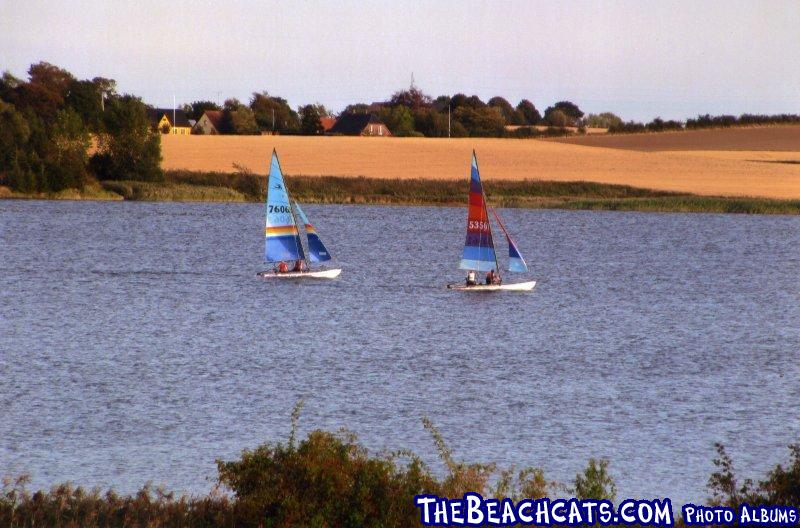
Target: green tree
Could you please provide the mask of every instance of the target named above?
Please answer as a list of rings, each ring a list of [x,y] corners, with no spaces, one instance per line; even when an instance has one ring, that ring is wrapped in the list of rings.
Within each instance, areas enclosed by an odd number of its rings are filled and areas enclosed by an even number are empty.
[[[495,107],[488,107],[474,108],[470,106],[460,106],[453,114],[453,118],[460,123],[471,137],[499,137],[503,135],[505,131],[505,121],[499,109]]]
[[[518,121],[515,109],[505,98],[499,96],[495,96],[488,101],[488,106],[499,109],[507,124],[523,124],[515,122]]]
[[[608,472],[609,461],[605,459],[598,460],[591,458],[584,472],[576,475],[574,482],[574,493],[576,498],[583,500],[589,499],[614,501],[616,497],[616,487],[613,479]]]
[[[604,112],[599,114],[588,114],[586,117],[584,122],[587,127],[602,128],[607,128],[618,127],[623,124],[622,118],[610,112]]]
[[[298,108],[298,114],[300,118],[300,133],[304,135],[318,135],[324,133],[324,128],[321,123],[321,118],[329,115],[327,110],[322,104],[309,104]]]
[[[22,192],[32,192],[36,190],[35,176],[28,167],[30,129],[27,122],[21,113],[17,111],[15,107],[0,100],[0,184],[4,184],[15,190]]]
[[[137,97],[126,95],[108,100],[104,116],[105,133],[98,135],[98,149],[91,159],[91,165],[96,176],[102,180],[122,180],[163,181],[163,173],[160,167],[161,157],[160,135],[152,132],[145,105]]]
[[[76,80],[71,83],[65,102],[67,106],[75,110],[80,116],[90,131],[98,132],[102,131],[103,121],[103,109],[105,105],[105,100],[115,96],[115,81],[97,77],[92,80]]]
[[[184,105],[183,109],[186,114],[188,119],[199,120],[200,118],[206,110],[215,110],[217,111],[222,109],[219,105],[212,101],[202,100],[204,101],[195,101],[190,104]]]
[[[560,101],[545,110],[545,120],[552,123],[548,116],[555,111],[560,111],[567,117],[568,124],[563,126],[576,126],[584,114],[575,104],[569,101]],[[559,126],[558,124],[553,126]]]
[[[226,121],[230,124],[230,131],[235,134],[242,135],[255,135],[259,133],[259,128],[256,121],[254,113],[251,109],[245,106],[243,106],[235,110],[229,111]]]
[[[404,106],[407,108],[414,110],[421,108],[431,107],[432,102],[431,97],[425,94],[413,85],[409,89],[399,91],[393,94],[389,101],[389,106]]]
[[[427,137],[448,137],[448,122],[446,113],[439,112],[434,107],[429,108],[421,108],[412,112],[412,114],[415,130]]]
[[[49,148],[45,152],[46,173],[47,179],[46,185],[47,190],[54,191],[70,188],[80,189],[87,183],[88,177],[87,167],[88,159],[87,151],[90,145],[89,133],[80,115],[72,107],[58,111],[55,121],[50,128],[50,140],[48,144]]]
[[[550,125],[556,127],[563,127],[570,126],[572,123],[570,119],[563,111],[556,109],[552,108],[548,108],[545,114],[545,121]]]
[[[250,107],[254,114],[255,120],[259,128],[264,131],[272,131],[284,134],[296,134],[299,130],[299,121],[297,113],[292,110],[285,99],[278,97],[270,96],[266,91],[261,93],[254,93],[250,103]]]
[[[389,129],[394,136],[411,136],[414,132],[414,119],[408,107],[401,105],[386,107],[380,111],[379,116],[381,120]]]
[[[350,114],[364,114],[369,113],[369,105],[362,103],[358,103],[354,104],[351,104],[346,107],[345,108],[342,113],[345,114],[349,113]]]
[[[357,443],[354,435],[343,434],[337,435],[322,431],[311,432],[298,446],[294,444],[294,430],[287,444],[263,445],[251,451],[244,451],[238,461],[217,461],[220,483],[229,488],[236,498],[237,526],[249,527],[268,526],[300,526],[319,527],[410,526],[418,523],[419,514],[410,498],[419,493],[437,491],[436,482],[415,457],[405,466],[398,466],[391,458],[373,457]]]
[[[516,109],[521,115],[524,122],[520,124],[529,125],[536,125],[540,123],[542,119],[541,115],[533,103],[526,99],[522,99],[517,105]]]
[[[30,83],[39,85],[57,94],[62,101],[67,97],[69,90],[75,79],[71,73],[63,69],[46,62],[39,62],[39,63],[31,65],[28,71]]]

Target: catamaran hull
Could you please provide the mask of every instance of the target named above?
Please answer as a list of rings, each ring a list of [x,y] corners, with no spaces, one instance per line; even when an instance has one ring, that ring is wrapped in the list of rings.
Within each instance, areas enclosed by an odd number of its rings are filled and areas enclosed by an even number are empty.
[[[446,288],[459,291],[481,292],[496,291],[529,291],[533,290],[536,284],[536,281],[530,281],[521,283],[494,285],[486,285],[480,284],[472,286],[467,286],[464,284],[448,284]]]
[[[257,276],[268,279],[298,279],[305,278],[332,279],[338,277],[342,270],[340,269],[329,269],[325,270],[297,272],[278,273],[272,270],[259,272]]]

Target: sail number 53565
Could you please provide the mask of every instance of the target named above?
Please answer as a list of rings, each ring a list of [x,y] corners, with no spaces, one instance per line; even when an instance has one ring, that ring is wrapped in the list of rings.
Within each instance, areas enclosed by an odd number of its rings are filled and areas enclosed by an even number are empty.
[[[284,213],[289,214],[292,212],[290,206],[280,205],[277,206],[273,205],[269,205],[268,208],[268,213],[273,213],[277,214]]]
[[[489,230],[489,226],[488,222],[480,221],[469,221],[468,225],[468,229],[472,230],[487,231]]]

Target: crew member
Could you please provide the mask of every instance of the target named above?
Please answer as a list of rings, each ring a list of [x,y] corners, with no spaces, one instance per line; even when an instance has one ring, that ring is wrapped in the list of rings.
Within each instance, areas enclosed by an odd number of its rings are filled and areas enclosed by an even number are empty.
[[[477,285],[477,281],[475,271],[471,270],[470,270],[466,278],[466,285],[469,286],[473,286]]]
[[[278,265],[278,273],[287,273],[289,270],[288,265],[285,261],[281,261]]]

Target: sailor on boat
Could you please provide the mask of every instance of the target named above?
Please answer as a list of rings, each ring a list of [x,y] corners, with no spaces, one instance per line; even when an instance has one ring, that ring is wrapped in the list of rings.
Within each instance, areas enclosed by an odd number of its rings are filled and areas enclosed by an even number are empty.
[[[285,261],[281,261],[278,265],[277,270],[278,273],[288,273],[289,271],[288,265]]]
[[[468,273],[465,281],[467,286],[476,286],[477,284],[476,274],[474,270],[470,270]]]
[[[299,259],[297,261],[296,259],[294,266],[292,270],[294,272],[300,272],[305,271],[304,263],[303,260]]]
[[[486,274],[485,281],[485,285],[498,285],[502,283],[502,280],[499,274],[496,274],[494,268]]]

